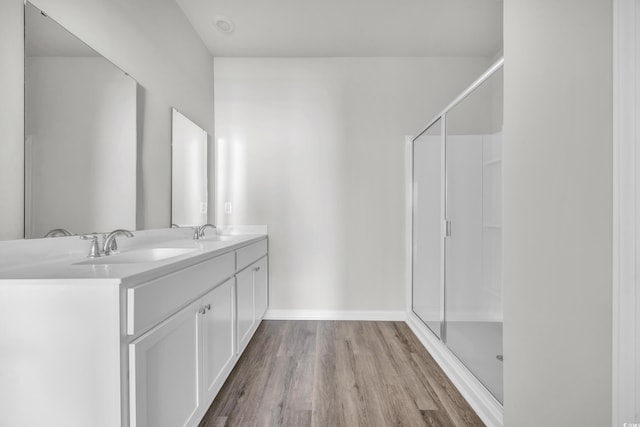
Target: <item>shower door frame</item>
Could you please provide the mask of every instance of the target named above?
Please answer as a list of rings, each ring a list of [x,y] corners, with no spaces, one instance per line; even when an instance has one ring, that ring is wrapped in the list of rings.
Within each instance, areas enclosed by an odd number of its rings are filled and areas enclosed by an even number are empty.
[[[445,308],[446,296],[446,247],[451,223],[447,217],[447,166],[446,161],[447,157],[447,117],[448,113],[470,95],[497,72],[503,68],[504,58],[502,57],[487,70],[457,97],[421,131],[415,137],[406,137],[409,145],[409,156],[410,170],[408,174],[409,184],[408,190],[410,215],[409,219],[410,249],[408,255],[409,275],[408,310],[419,318],[420,316],[413,311],[413,264],[414,226],[413,222],[414,172],[413,168],[414,160],[413,154],[416,141],[421,137],[434,125],[441,120],[441,166],[440,170],[441,178],[441,217],[440,272],[440,333],[439,340],[446,344],[446,312]],[[432,329],[421,319],[427,328]]]
[[[613,5],[613,215],[612,295],[613,299],[612,346],[612,425],[639,422],[640,412],[640,327],[636,327],[640,314],[640,264],[638,260],[640,240],[640,220],[638,216],[640,209],[640,148],[638,140],[640,136],[640,108],[638,104],[640,97],[640,0],[614,0]]]
[[[415,141],[441,118],[442,122],[443,163],[441,172],[443,180],[444,201],[446,201],[446,136],[446,114],[503,67],[505,58],[501,57],[486,71],[456,98],[432,120],[415,136],[405,136],[405,169],[406,225],[405,229],[406,241],[405,247],[406,259],[405,269],[406,273],[406,288],[407,324],[422,343],[447,376],[487,426],[503,426],[503,406],[446,345],[444,341],[437,337],[425,323],[413,310],[413,166],[413,150]],[[442,305],[442,326],[445,330],[442,336],[446,338],[446,316],[444,304],[445,292],[444,261],[446,245],[445,228],[446,210],[441,219],[442,226],[441,281],[440,285]]]
[[[441,224],[440,231],[440,277],[439,281],[440,307],[440,318],[439,316],[440,327],[438,339],[443,342],[446,342],[446,330],[445,323],[446,319],[445,306],[445,291],[446,275],[445,268],[446,240],[446,211],[447,207],[446,168],[446,113],[438,116],[422,131],[416,137],[407,137],[407,142],[409,145],[409,159],[410,165],[409,184],[409,202],[410,216],[409,227],[411,251],[408,260],[410,271],[410,283],[408,309],[420,319],[430,331],[436,333],[432,329],[420,315],[413,310],[413,280],[414,276],[413,263],[414,227],[414,207],[413,202],[415,195],[413,184],[415,179],[414,162],[415,142],[440,120],[440,179],[440,220]]]

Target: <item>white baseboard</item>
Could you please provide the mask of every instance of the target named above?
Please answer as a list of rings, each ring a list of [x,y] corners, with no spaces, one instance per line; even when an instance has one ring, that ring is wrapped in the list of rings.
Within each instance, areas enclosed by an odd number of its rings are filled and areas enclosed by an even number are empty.
[[[503,318],[502,313],[497,311],[489,312],[485,310],[449,310],[447,313],[447,321],[458,322],[502,322]],[[442,314],[440,311],[425,311],[416,309],[422,318],[427,320],[432,319],[436,322],[439,322]]]
[[[415,334],[440,367],[485,424],[489,427],[503,427],[503,407],[478,380],[468,370],[444,344],[425,326],[416,315],[410,312],[406,316],[406,323]]]
[[[407,315],[405,311],[373,311],[351,310],[289,310],[269,309],[264,316],[264,320],[340,320],[363,321],[406,321]]]

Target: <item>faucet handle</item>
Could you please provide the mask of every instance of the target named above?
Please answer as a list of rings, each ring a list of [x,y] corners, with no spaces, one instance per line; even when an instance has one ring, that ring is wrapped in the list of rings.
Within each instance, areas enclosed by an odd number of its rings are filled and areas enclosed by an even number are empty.
[[[92,235],[81,235],[80,238],[84,240],[92,240],[91,244],[90,251],[87,257],[90,258],[96,258],[102,256],[99,245],[98,240],[98,236],[94,234]]]

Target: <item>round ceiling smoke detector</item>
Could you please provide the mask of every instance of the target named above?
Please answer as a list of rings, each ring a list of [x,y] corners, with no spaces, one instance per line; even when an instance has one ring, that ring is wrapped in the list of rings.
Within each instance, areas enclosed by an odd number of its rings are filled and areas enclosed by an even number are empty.
[[[213,20],[214,25],[218,31],[223,32],[221,33],[229,34],[233,32],[234,30],[234,25],[232,21],[228,18],[224,16],[215,16]]]

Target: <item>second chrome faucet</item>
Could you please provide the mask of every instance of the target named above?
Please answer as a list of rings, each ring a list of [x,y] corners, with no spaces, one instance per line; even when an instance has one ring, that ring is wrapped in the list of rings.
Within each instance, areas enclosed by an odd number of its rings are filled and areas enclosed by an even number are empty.
[[[208,223],[198,227],[194,227],[194,232],[193,239],[196,240],[200,239],[204,237],[204,232],[207,227],[211,228],[215,230],[216,230],[216,226],[210,223]]]
[[[125,229],[116,229],[108,234],[104,239],[103,246],[103,254],[107,255],[119,253],[117,245],[116,237],[119,235],[124,235],[129,238],[133,237],[133,233]]]

